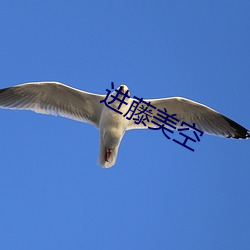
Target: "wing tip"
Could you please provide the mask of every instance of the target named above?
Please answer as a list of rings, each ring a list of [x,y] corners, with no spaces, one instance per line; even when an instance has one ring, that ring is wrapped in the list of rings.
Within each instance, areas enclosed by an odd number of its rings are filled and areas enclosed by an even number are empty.
[[[239,124],[228,118],[224,116],[223,116],[225,120],[229,123],[230,127],[235,131],[233,132],[232,132],[227,136],[228,138],[239,139],[246,139],[250,138],[250,131],[245,128]]]
[[[250,131],[247,131],[246,138],[247,139],[249,139],[250,137]]]
[[[245,130],[247,131],[236,131],[236,133],[234,135],[230,136],[229,137],[229,138],[238,139],[249,139],[250,137],[249,131]]]

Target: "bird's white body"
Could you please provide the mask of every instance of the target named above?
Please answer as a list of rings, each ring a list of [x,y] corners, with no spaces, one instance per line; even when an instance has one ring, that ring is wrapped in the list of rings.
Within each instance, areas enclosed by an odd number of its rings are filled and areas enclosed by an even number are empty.
[[[124,116],[104,105],[102,111],[99,123],[100,135],[100,147],[98,160],[98,164],[107,168],[111,167],[115,164],[117,156],[120,143],[127,129],[129,122]],[[122,107],[118,110],[123,113],[126,113],[128,107],[124,106],[120,106]],[[115,102],[109,105],[117,111],[118,106]],[[107,104],[113,100],[110,95],[107,100]],[[108,150],[110,150],[110,155],[109,159],[106,158]],[[125,91],[127,91],[127,87],[123,85]],[[131,100],[127,98],[128,102]]]

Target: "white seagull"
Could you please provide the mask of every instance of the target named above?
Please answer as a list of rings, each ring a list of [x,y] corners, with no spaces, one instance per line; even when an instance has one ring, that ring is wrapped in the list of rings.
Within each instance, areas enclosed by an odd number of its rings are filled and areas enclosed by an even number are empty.
[[[195,123],[195,128],[212,135],[238,139],[246,139],[250,137],[250,131],[228,118],[214,110],[204,105],[188,99],[180,97],[176,97],[157,99],[147,99],[143,101],[156,107],[156,109],[152,109],[152,120],[145,119],[143,123],[136,124],[134,119],[122,116],[128,112],[133,112],[129,108],[135,99],[129,98],[130,94],[128,87],[122,83],[114,92],[107,95],[103,95],[95,94],[79,90],[57,82],[31,82],[7,88],[0,89],[0,107],[9,109],[30,110],[44,114],[58,115],[79,121],[90,123],[97,127],[100,131],[100,147],[98,160],[98,164],[106,168],[112,167],[116,162],[119,146],[124,135],[127,130],[136,129],[144,129],[149,127],[156,128],[155,122],[161,123],[153,117],[158,115],[157,109],[166,110],[168,114],[177,114],[173,117],[179,120],[175,125],[176,129],[184,127],[180,125],[182,121],[192,125]],[[120,105],[120,101],[114,98],[116,95],[121,100],[124,96],[124,100],[127,104]],[[122,114],[117,113],[114,109],[122,113]]]

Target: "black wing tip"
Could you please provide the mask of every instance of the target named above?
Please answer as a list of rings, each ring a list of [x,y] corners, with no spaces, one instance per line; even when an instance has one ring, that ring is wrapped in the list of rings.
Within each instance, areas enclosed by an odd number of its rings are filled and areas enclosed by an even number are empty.
[[[227,138],[240,139],[246,139],[250,138],[250,131],[245,128],[239,124],[228,118],[224,116],[223,116],[225,120],[229,123],[230,127],[234,130],[234,133],[231,133],[231,134],[227,136]]]
[[[250,138],[250,131],[247,131],[246,138],[246,139]]]

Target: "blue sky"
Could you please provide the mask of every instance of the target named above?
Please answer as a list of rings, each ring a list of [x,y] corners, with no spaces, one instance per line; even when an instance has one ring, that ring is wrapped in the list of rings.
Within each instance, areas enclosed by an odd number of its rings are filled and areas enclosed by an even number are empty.
[[[0,154],[0,248],[5,250],[20,249],[160,249],[210,249],[250,249],[250,172],[249,157],[250,141],[224,139],[205,135],[192,152],[166,139],[160,131],[129,131],[125,136],[120,147],[117,163],[112,169],[103,169],[97,165],[99,142],[98,130],[92,126],[63,118],[41,115],[26,111],[0,110],[1,127]],[[91,92],[105,94],[112,81],[117,85],[124,83],[128,85],[132,94],[146,99],[174,96],[182,96],[205,104],[217,110],[246,127],[250,128],[249,100],[250,84],[249,69],[250,65],[249,28],[250,1],[230,1],[118,1],[20,1],[14,0],[0,2],[0,88],[32,81],[58,81]]]

